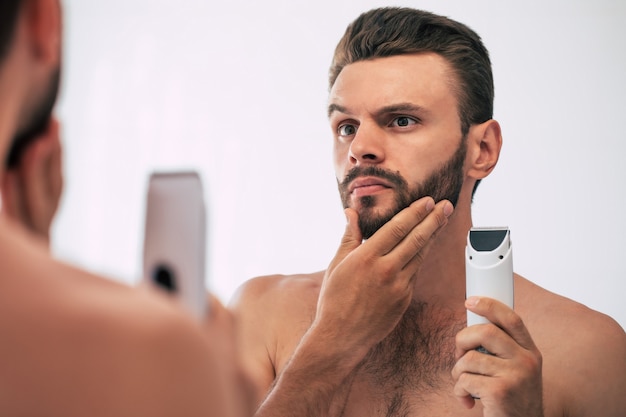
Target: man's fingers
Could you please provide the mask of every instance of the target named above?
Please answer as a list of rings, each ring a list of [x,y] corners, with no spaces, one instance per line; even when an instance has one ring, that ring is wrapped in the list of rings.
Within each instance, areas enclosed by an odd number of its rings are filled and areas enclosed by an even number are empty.
[[[442,201],[436,204],[431,197],[424,197],[404,209],[385,224],[367,242],[368,251],[372,257],[380,257],[388,255],[393,251],[394,259],[389,261],[397,262],[402,270],[428,243],[435,232],[446,223],[449,216],[454,209],[449,201]],[[362,244],[362,237],[358,224],[358,213],[353,209],[347,208],[345,214],[348,221],[341,245],[333,262],[334,265]]]
[[[409,273],[414,274],[421,265],[433,239],[447,222],[447,219],[453,211],[453,207],[451,203],[447,201],[440,201],[429,215],[433,221],[429,223],[423,221],[425,228],[421,228],[415,227],[403,241],[399,245],[398,257],[400,257],[399,262]]]
[[[435,208],[435,203],[431,197],[425,197],[414,202],[408,207],[401,211],[378,230],[367,242],[370,249],[376,256],[382,256],[387,254],[397,247],[399,243],[403,241],[417,225],[421,223]]]
[[[341,262],[346,256],[359,246],[361,245],[362,237],[358,224],[358,213],[353,209],[349,208],[344,211],[347,223],[339,248],[329,268],[332,270],[334,266]]]
[[[510,308],[497,300],[485,297],[469,297],[465,304],[467,308],[471,311],[486,318],[505,332],[522,347],[528,350],[537,350],[532,338],[521,318]]]
[[[456,335],[456,358],[459,359],[468,352],[470,352],[480,347],[484,348],[491,354],[503,358],[510,358],[514,354],[517,343],[504,330],[493,324],[488,323],[476,325],[462,330]]]
[[[505,360],[494,355],[486,354],[476,350],[468,350],[457,362],[451,371],[453,379],[457,380],[463,373],[467,373],[488,376],[494,376],[498,375],[499,370],[502,369]]]
[[[481,391],[486,381],[484,376],[466,373],[463,373],[454,386],[453,393],[466,408],[473,408],[475,404],[475,399],[481,398]]]
[[[452,206],[450,202],[446,201],[441,201],[432,208],[421,219],[406,235],[392,250],[385,255],[387,258],[401,269],[413,275],[421,265],[431,243],[437,232],[447,223],[447,219],[452,211]],[[423,214],[421,212],[418,215],[420,218]]]

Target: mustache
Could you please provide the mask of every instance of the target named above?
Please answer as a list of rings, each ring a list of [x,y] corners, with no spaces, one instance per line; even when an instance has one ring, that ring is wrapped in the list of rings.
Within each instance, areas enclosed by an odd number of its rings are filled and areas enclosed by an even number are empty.
[[[393,172],[377,166],[357,166],[352,168],[340,183],[339,186],[342,192],[346,191],[352,181],[359,177],[368,176],[381,178],[386,180],[401,189],[408,188],[408,182],[397,172]]]

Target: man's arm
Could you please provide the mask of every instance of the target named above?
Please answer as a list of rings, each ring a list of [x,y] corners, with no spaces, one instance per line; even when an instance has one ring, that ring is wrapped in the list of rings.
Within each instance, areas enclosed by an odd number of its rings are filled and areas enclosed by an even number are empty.
[[[352,376],[372,346],[379,342],[393,330],[409,305],[412,296],[413,280],[422,263],[432,237],[445,225],[453,207],[446,200],[437,204],[429,197],[417,201],[397,215],[363,244],[357,224],[357,212],[346,209],[348,224],[338,252],[326,272],[319,297],[314,321],[304,335],[285,368],[276,378],[274,385],[256,413],[256,417],[283,416],[327,416],[339,414],[347,397]]]
[[[296,417],[331,416],[340,415],[348,395],[353,376],[358,369],[358,365],[362,357],[361,352],[339,352],[335,349],[331,349],[332,344],[337,344],[336,338],[331,335],[325,335],[312,329],[306,333],[282,373],[278,375],[268,395],[256,412],[255,417],[283,416],[288,415]]]

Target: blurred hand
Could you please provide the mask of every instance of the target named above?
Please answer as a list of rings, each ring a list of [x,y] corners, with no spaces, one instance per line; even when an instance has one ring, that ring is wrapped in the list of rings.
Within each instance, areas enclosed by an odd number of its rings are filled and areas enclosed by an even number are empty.
[[[19,223],[49,244],[50,234],[50,228],[58,207],[63,188],[62,165],[62,153],[59,135],[59,122],[53,118],[45,132],[26,149],[17,167],[7,170],[4,174],[1,186],[2,198],[2,210],[6,215]]]

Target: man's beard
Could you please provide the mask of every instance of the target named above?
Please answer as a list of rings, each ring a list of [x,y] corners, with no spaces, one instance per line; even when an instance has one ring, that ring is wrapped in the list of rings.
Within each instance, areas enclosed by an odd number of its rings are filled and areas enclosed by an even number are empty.
[[[407,207],[413,202],[425,196],[431,196],[436,202],[446,199],[456,206],[464,180],[463,167],[467,147],[465,135],[460,145],[453,156],[423,182],[410,188],[406,180],[397,172],[393,172],[374,165],[368,166],[357,166],[352,169],[338,186],[344,209],[350,207],[350,198],[349,185],[356,178],[366,176],[379,177],[392,183],[396,188],[395,205],[383,214],[376,214],[377,196],[371,195],[360,197],[359,224],[363,239],[368,239],[381,227],[402,210]]]
[[[51,79],[48,87],[42,99],[28,117],[26,123],[16,134],[13,140],[7,157],[5,166],[8,168],[13,168],[19,165],[22,155],[26,148],[39,136],[45,131],[49,123],[58,94],[60,82],[60,68],[57,68],[51,75]]]

